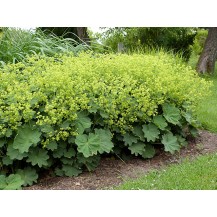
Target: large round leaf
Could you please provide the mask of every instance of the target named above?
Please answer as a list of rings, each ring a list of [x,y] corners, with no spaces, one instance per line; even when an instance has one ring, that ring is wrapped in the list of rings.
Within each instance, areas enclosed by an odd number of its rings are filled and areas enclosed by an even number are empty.
[[[180,147],[177,137],[175,136],[171,133],[168,133],[164,135],[163,134],[161,142],[164,144],[165,150],[166,151],[167,151],[173,154],[176,151],[180,149]]]
[[[112,139],[112,135],[110,131],[111,130],[105,129],[107,130],[101,129],[95,129],[95,134],[99,136],[100,140],[100,149],[98,150],[101,155],[103,152],[110,153],[110,152],[114,146],[114,145],[111,140]]]
[[[24,181],[19,174],[13,174],[9,175],[6,179],[7,184],[4,189],[5,190],[16,190],[21,189],[21,187],[24,183]]]
[[[80,112],[79,114],[78,112],[77,119],[75,122],[75,127],[77,128],[77,132],[80,134],[81,134],[85,131],[83,130],[90,128],[92,123],[90,118],[88,117],[88,113],[84,112]]]
[[[18,169],[17,171],[17,175],[18,173],[21,177],[23,181],[24,179],[24,184],[23,184],[24,186],[31,185],[34,183],[32,182],[36,182],[38,178],[38,174],[37,174],[35,169],[33,168],[28,167],[23,169]]]
[[[46,161],[50,158],[49,157],[47,153],[49,153],[46,150],[38,148],[33,148],[35,149],[32,149],[29,153],[28,157],[27,162],[31,162],[31,163],[33,166],[38,165],[39,167],[46,166],[48,165],[48,161]]]
[[[147,125],[143,125],[143,129],[144,135],[148,142],[151,141],[155,142],[157,138],[158,140],[160,132],[158,129],[154,124],[151,123]]]
[[[154,145],[148,144],[146,144],[145,149],[142,154],[142,157],[146,159],[147,158],[152,158],[155,154],[155,150],[153,146]]]
[[[18,149],[20,153],[28,152],[29,148],[33,145],[35,145],[40,141],[41,131],[40,133],[37,129],[33,129],[29,127],[31,126],[25,125],[24,126],[19,128],[16,136],[13,143],[13,148]]]
[[[168,125],[165,119],[162,115],[157,115],[159,116],[154,116],[153,119],[154,124],[160,129],[162,130],[166,130],[165,129]]]
[[[98,152],[101,148],[100,143],[101,141],[99,135],[91,133],[89,135],[81,134],[83,135],[78,135],[75,140],[76,145],[77,143],[78,149],[77,147],[78,152],[82,153],[85,157],[89,157],[97,154],[97,150]]]
[[[179,124],[179,120],[181,119],[180,110],[173,105],[171,104],[165,103],[162,108],[163,108],[163,115],[167,121],[175,125]]]
[[[143,142],[140,142],[136,143],[128,147],[128,148],[131,152],[131,154],[135,154],[135,156],[142,155],[143,151],[144,153],[145,148],[145,144]]]

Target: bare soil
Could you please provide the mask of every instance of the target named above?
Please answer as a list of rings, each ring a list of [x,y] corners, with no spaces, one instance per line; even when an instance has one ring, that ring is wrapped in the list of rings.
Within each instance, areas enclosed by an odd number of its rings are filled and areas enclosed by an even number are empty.
[[[184,148],[177,154],[172,155],[163,151],[159,151],[159,153],[153,158],[149,160],[144,160],[136,158],[130,160],[124,161],[120,159],[110,158],[103,158],[100,163],[97,169],[93,172],[84,172],[77,177],[51,177],[47,176],[40,179],[36,185],[24,188],[27,190],[90,190],[109,189],[120,184],[125,180],[131,178],[135,178],[153,169],[159,169],[169,164],[174,163],[179,163],[184,157],[193,158],[199,155],[203,155],[207,153],[212,153],[217,151],[217,134],[206,131],[200,131],[199,135],[196,139],[189,141],[188,146]]]

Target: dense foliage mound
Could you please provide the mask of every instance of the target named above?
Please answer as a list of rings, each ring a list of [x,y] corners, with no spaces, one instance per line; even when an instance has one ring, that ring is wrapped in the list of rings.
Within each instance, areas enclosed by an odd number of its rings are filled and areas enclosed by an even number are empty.
[[[195,128],[197,124],[191,113],[198,101],[208,93],[210,84],[198,76],[195,71],[183,64],[180,59],[161,52],[154,55],[141,55],[137,54],[129,55],[98,55],[82,53],[77,57],[73,55],[60,55],[56,57],[49,57],[33,56],[23,63],[11,64],[5,66],[0,72],[0,164],[1,168],[0,183],[0,189],[16,189],[22,186],[31,185],[37,181],[39,172],[50,169],[58,176],[78,176],[85,168],[91,171],[98,165],[101,155],[105,153],[114,153],[119,156],[124,153],[147,158],[153,157],[155,153],[155,147],[162,145],[166,151],[173,153],[186,144],[186,137],[190,134],[195,135]]]

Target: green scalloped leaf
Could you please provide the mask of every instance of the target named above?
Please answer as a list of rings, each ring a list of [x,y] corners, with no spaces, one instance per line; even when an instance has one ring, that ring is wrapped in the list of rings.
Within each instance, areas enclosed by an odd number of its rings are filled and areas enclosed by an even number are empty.
[[[20,153],[19,150],[13,148],[13,147],[11,143],[9,143],[7,149],[7,157],[8,155],[11,160],[16,160],[14,159],[18,160],[22,160],[23,158],[28,156],[28,153]]]
[[[192,120],[192,114],[188,112],[184,112],[182,111],[181,113],[183,117],[184,117],[187,122],[191,124]]]
[[[14,164],[13,163],[13,160],[10,159],[9,156],[4,156],[2,159],[3,164],[7,166],[10,165]]]
[[[21,170],[22,169],[18,169],[16,173],[19,174],[24,182],[23,186],[31,185],[30,186],[35,182],[36,184],[38,177],[38,175],[35,169],[33,168],[27,167],[23,169]]]
[[[175,136],[171,133],[166,133],[168,134],[164,134],[162,137],[162,141],[161,139],[162,144],[164,144],[164,148],[166,152],[167,151],[173,154],[176,151],[180,150],[180,146],[178,142],[177,137]]]
[[[125,145],[129,145],[130,147],[133,143],[137,143],[138,139],[138,138],[131,134],[127,133],[126,132],[123,136],[123,140],[125,143]]]
[[[28,152],[29,148],[33,145],[36,145],[40,140],[41,132],[40,132],[36,129],[32,129],[27,125],[24,126],[19,128],[16,136],[14,140],[13,145],[14,148],[19,150],[20,153]]]
[[[142,154],[142,157],[145,159],[154,157],[155,153],[155,151],[154,146],[150,144],[146,144],[145,149]]]
[[[65,120],[60,126],[61,128],[66,129],[69,127],[70,127],[70,125],[72,122],[68,120]]]
[[[10,138],[12,134],[12,130],[11,129],[7,129],[5,136],[9,138]]]
[[[48,165],[48,161],[49,157],[47,153],[48,153],[47,150],[42,149],[38,148],[33,148],[35,149],[30,150],[28,157],[28,159],[26,161],[31,163],[33,166],[38,165],[39,167],[46,166]]]
[[[88,170],[89,171],[93,171],[99,164],[101,158],[100,155],[97,155],[86,158],[80,153],[77,154],[78,164],[82,166],[83,165],[85,165]]]
[[[75,119],[75,127],[77,128],[77,132],[80,134],[82,134],[85,130],[86,129],[90,128],[92,123],[90,118],[88,117],[88,113],[84,112],[80,112],[79,114],[78,112],[77,119],[76,121]]]
[[[69,148],[65,153],[64,151],[64,157],[68,158],[75,157],[76,153],[76,152],[73,148]]]
[[[198,130],[194,127],[193,126],[189,126],[189,130],[190,134],[194,137],[197,137],[198,135]]]
[[[56,167],[54,171],[56,176],[60,176],[60,177],[64,176],[64,171],[61,169],[57,167],[57,169]]]
[[[136,126],[132,129],[134,130],[132,131],[134,135],[138,137],[141,141],[145,141],[144,136],[144,132],[143,134],[142,127],[140,126]]]
[[[130,153],[136,155],[134,156],[142,155],[143,151],[144,153],[145,148],[145,144],[143,142],[140,142],[136,143],[128,147],[128,149],[132,152]]]
[[[52,133],[50,134],[54,135],[54,130],[52,126],[47,124],[48,125],[43,125],[40,127],[42,132],[45,133]]]
[[[0,190],[2,190],[7,186],[6,177],[5,175],[0,175]]]
[[[0,148],[2,148],[6,143],[5,139],[0,139]]]
[[[180,145],[181,146],[187,146],[188,145],[188,141],[187,143],[186,139],[179,135],[176,135],[178,142]]]
[[[63,157],[60,159],[63,164],[72,165],[74,164],[75,160],[75,159]]]
[[[180,110],[173,105],[165,103],[162,107],[163,111],[163,115],[168,122],[173,124],[176,125],[180,124],[179,121],[181,118]]]
[[[157,138],[158,140],[160,132],[157,127],[158,126],[153,125],[155,124],[149,123],[151,124],[141,126],[143,127],[143,129],[144,135],[148,142],[150,141],[155,142]]]
[[[3,189],[6,190],[16,190],[23,189],[20,187],[24,184],[24,180],[22,180],[21,176],[19,174],[12,174],[7,177],[6,178],[7,186]]]
[[[51,141],[50,143],[46,145],[46,148],[49,150],[53,151],[57,149],[57,145],[58,146],[56,141]]]
[[[82,173],[82,170],[79,169],[70,165],[63,165],[62,167],[62,171],[64,171],[65,175],[69,177],[72,177],[77,176]]]
[[[69,137],[68,138],[68,143],[71,144],[75,144],[75,137],[71,136]]]
[[[105,119],[109,118],[109,114],[104,111],[100,110],[100,112],[99,112],[101,117],[104,119]]]
[[[110,131],[111,130],[105,129],[107,130],[101,129],[95,129],[95,134],[99,136],[100,142],[100,147],[98,151],[101,154],[105,152],[108,153],[110,153],[112,149],[114,146],[114,145],[111,140],[112,139],[112,135]]]
[[[53,152],[53,157],[56,158],[60,158],[65,155],[64,154],[66,151],[66,145],[67,147],[66,143],[61,142],[60,144],[59,142],[57,149],[56,148]]]
[[[164,130],[165,130],[165,129],[168,125],[165,119],[162,115],[157,115],[159,116],[154,116],[153,118],[153,122],[159,129]]]
[[[76,145],[77,143],[77,148],[78,152],[82,153],[85,157],[89,157],[97,154],[97,152],[101,149],[100,142],[101,141],[99,135],[91,133],[89,135],[81,134],[83,135],[78,135],[75,140]]]

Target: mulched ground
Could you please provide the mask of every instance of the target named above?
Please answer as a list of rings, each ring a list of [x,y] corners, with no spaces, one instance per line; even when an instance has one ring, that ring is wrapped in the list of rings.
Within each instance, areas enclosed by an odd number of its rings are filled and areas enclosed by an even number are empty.
[[[168,153],[163,152],[159,152],[157,156],[149,160],[143,160],[137,158],[125,161],[121,160],[122,159],[106,158],[102,159],[97,169],[93,172],[85,172],[77,177],[69,178],[71,177],[45,177],[40,179],[37,184],[30,187],[24,188],[27,190],[89,190],[108,189],[112,187],[121,184],[125,180],[129,178],[135,178],[143,174],[152,169],[158,169],[172,163],[178,163],[184,158],[188,157],[193,158],[196,156],[217,151],[217,134],[212,133],[207,131],[200,131],[199,136],[193,141],[189,141],[189,145],[181,150],[178,154],[172,155]]]

